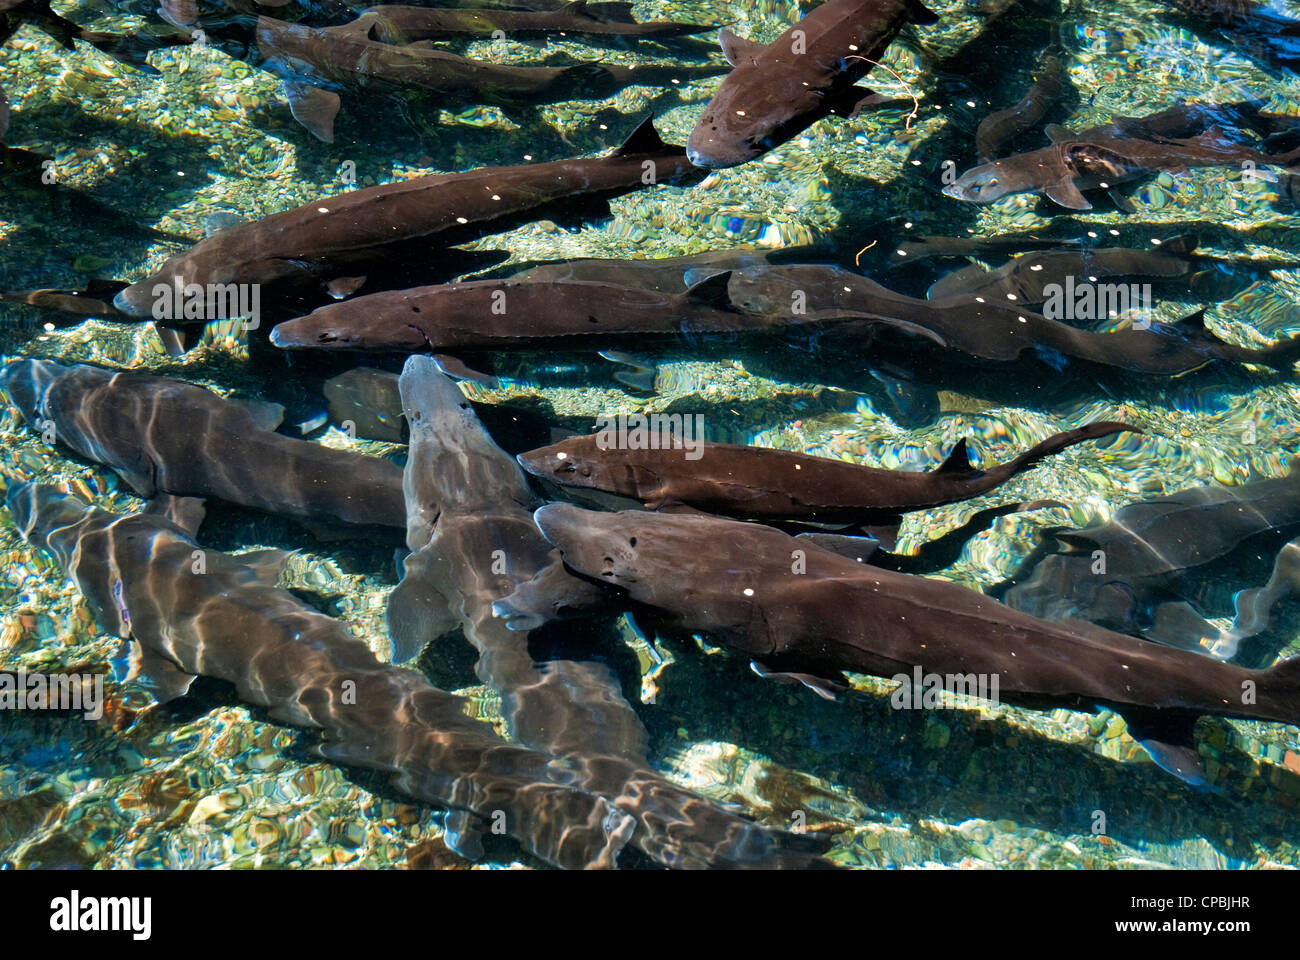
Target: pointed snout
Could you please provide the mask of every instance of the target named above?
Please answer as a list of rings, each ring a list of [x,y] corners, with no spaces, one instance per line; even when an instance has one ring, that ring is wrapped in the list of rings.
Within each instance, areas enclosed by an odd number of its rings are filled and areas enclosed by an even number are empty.
[[[8,363],[0,372],[0,385],[29,425],[34,425],[39,417],[46,392],[64,367],[53,361],[25,358]]]
[[[582,516],[588,512],[574,506],[562,503],[551,503],[543,506],[534,511],[533,516],[534,522],[547,541],[564,552],[566,545],[572,545],[581,523]]]

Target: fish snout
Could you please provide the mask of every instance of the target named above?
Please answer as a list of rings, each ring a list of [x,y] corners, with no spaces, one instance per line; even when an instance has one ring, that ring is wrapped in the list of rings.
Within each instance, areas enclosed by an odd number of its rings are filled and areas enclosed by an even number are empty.
[[[25,358],[9,363],[0,370],[0,385],[28,424],[34,427],[40,418],[46,392],[56,378],[61,366],[55,362],[31,358]]]
[[[542,479],[554,478],[562,483],[580,470],[576,460],[564,451],[554,451],[549,447],[518,454],[516,458],[521,467],[528,473]],[[586,469],[584,475],[590,475],[590,469]]]
[[[742,138],[721,137],[705,129],[706,120],[702,120],[689,139],[686,148],[687,159],[695,166],[707,169],[723,169],[738,166],[757,158],[763,151],[756,149],[749,141]]]
[[[114,297],[112,303],[115,308],[125,314],[138,317],[147,318],[152,317],[155,298],[151,292],[153,285],[146,281],[141,281],[125,288]]]

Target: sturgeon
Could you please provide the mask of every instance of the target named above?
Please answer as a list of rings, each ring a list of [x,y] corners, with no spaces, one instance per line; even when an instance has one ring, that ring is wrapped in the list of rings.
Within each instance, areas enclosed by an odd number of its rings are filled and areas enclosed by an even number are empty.
[[[647,338],[701,337],[780,329],[787,326],[834,321],[834,313],[790,319],[738,310],[732,306],[728,293],[729,273],[715,274],[679,294],[661,294],[654,290],[593,281],[485,280],[377,293],[328,305],[308,315],[276,325],[269,339],[281,349],[312,349],[393,351],[538,348],[571,348],[628,341],[639,344]]]
[[[938,19],[917,0],[830,0],[816,8],[768,46],[741,38],[725,27],[718,35],[722,49],[733,69],[706,108],[688,140],[688,156],[698,167],[725,168],[743,164],[794,138],[816,122],[832,114],[848,117],[886,98],[856,84],[871,70],[901,30],[910,23],[932,24]]]
[[[420,674],[383,663],[339,621],[326,616],[275,585],[281,566],[203,548],[192,538],[196,523],[178,523],[176,517],[198,518],[202,508],[161,497],[154,512],[122,516],[90,505],[51,486],[17,483],[8,490],[7,505],[20,532],[34,545],[49,551],[76,584],[103,629],[132,643],[133,669],[152,682],[162,702],[184,694],[197,674],[232,682],[243,701],[266,708],[275,721],[320,731],[323,739],[311,749],[328,761],[381,771],[402,794],[461,813],[449,822],[448,845],[466,850],[460,836],[481,821],[500,823],[525,849],[549,863],[564,867],[613,867],[636,824],[604,798],[571,786],[572,775],[547,755],[501,740],[488,724],[470,718],[467,701],[430,685]],[[203,573],[196,572],[194,554],[203,552]]]
[[[765,526],[698,514],[678,515],[633,511],[599,513],[564,504],[548,504],[533,515],[544,536],[562,551],[567,567],[618,589],[643,623],[679,636],[700,633],[753,659],[768,673],[775,671],[836,685],[845,671],[888,677],[921,672],[997,679],[1001,700],[1039,708],[1110,706],[1126,718],[1131,733],[1161,766],[1190,783],[1204,784],[1204,773],[1192,741],[1192,727],[1201,713],[1300,724],[1300,658],[1287,659],[1263,670],[1250,670],[1078,622],[1055,623],[1035,618],[957,584],[870,567]]]
[[[0,383],[28,424],[40,434],[51,430],[53,439],[78,455],[112,469],[141,497],[148,498],[160,493],[218,499],[272,513],[362,526],[405,527],[401,469],[391,462],[274,433],[283,411],[275,404],[224,399],[199,386],[170,378],[25,357],[0,369]]]
[[[846,524],[897,524],[905,512],[962,501],[991,491],[1046,458],[1079,443],[1128,431],[1140,434],[1141,430],[1121,423],[1103,421],[1053,435],[1012,460],[981,470],[971,465],[965,439],[960,439],[944,462],[932,471],[917,472],[884,470],[790,451],[732,444],[701,442],[691,458],[676,449],[630,449],[616,447],[600,434],[574,437],[519,455],[518,460],[530,474],[567,486],[596,490],[641,501],[647,509],[683,506],[742,519],[799,521]]]
[[[353,278],[399,259],[408,262],[427,262],[430,244],[451,246],[542,218],[565,218],[565,206],[609,216],[608,200],[649,185],[685,182],[704,175],[690,165],[682,148],[663,143],[648,117],[613,154],[601,158],[565,160],[427,176],[353,191],[319,200],[220,232],[167,261],[159,270],[118,294],[113,303],[127,315],[150,318],[159,294],[176,285],[305,284],[318,290],[327,283]],[[203,319],[217,319],[228,311],[218,310]]]
[[[1245,163],[1286,167],[1300,160],[1300,148],[1274,156],[1226,139],[1215,128],[1191,138],[1151,140],[1113,134],[1105,128],[1074,133],[1062,128],[1048,128],[1054,143],[1038,150],[983,164],[965,172],[953,183],[944,187],[944,194],[966,202],[989,203],[1007,195],[1026,192],[1041,193],[1063,207],[1076,210],[1093,209],[1082,191],[1099,188],[1108,189],[1116,184],[1164,171],[1178,174],[1202,166],[1240,166]]]
[[[362,15],[375,15],[368,32],[372,38],[388,43],[403,43],[464,37],[495,37],[499,32],[508,38],[521,39],[544,37],[560,34],[592,38],[661,40],[706,32],[715,28],[707,25],[668,21],[628,22],[610,19],[600,14],[600,4],[592,4],[585,0],[576,0],[556,10],[542,11],[476,9],[433,9],[418,6],[386,5],[367,8]]]
[[[410,446],[404,481],[408,509],[407,544],[413,552],[405,560],[403,579],[389,599],[388,622],[396,662],[410,659],[432,640],[458,627],[479,653],[478,676],[502,695],[502,709],[513,737],[528,747],[563,758],[575,772],[575,784],[606,797],[637,823],[629,842],[660,862],[673,867],[809,866],[817,863],[818,842],[758,826],[670,783],[651,769],[645,756],[647,734],[609,669],[597,663],[566,661],[536,662],[529,650],[529,631],[569,607],[587,609],[603,598],[602,588],[565,571],[557,551],[538,533],[530,512],[539,505],[518,465],[492,441],[458,387],[426,356],[408,358],[399,383],[410,432]],[[507,620],[496,615],[495,603],[514,593]],[[533,598],[546,606],[529,608]]]
[[[425,43],[394,45],[371,37],[383,17],[371,11],[349,25],[319,29],[259,16],[256,28],[257,46],[265,68],[284,79],[293,116],[320,140],[333,143],[333,124],[341,103],[337,90],[352,92],[374,90],[382,94],[404,97],[417,93],[436,97],[439,107],[484,103],[511,106],[604,97],[631,85],[671,85],[718,74],[717,68],[618,64],[593,62],[554,67],[505,65],[460,56]]]

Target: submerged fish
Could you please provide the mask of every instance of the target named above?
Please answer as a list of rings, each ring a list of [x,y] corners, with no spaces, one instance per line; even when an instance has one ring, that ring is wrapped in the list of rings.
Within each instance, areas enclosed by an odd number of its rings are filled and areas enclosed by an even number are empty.
[[[370,37],[380,17],[372,12],[345,26],[318,29],[260,16],[255,32],[263,66],[285,79],[293,117],[321,140],[333,143],[333,124],[341,103],[336,89],[375,92],[400,96],[421,93],[436,97],[438,107],[486,103],[507,106],[604,97],[630,85],[668,85],[717,74],[716,68],[588,63],[554,67],[497,64],[436,49],[427,43],[395,45]]]
[[[1041,193],[1063,207],[1078,210],[1093,209],[1081,191],[1099,188],[1108,189],[1119,183],[1160,172],[1180,173],[1199,166],[1240,166],[1244,163],[1287,167],[1300,159],[1300,149],[1274,156],[1229,140],[1214,130],[1184,139],[1149,140],[1116,135],[1106,128],[1075,133],[1057,127],[1049,130],[1054,142],[1049,146],[975,167],[944,188],[944,193],[956,199],[979,203],[988,203],[1010,194],[1028,192]]]
[[[922,472],[883,470],[832,459],[761,447],[700,442],[691,450],[666,448],[673,438],[656,438],[658,449],[629,449],[609,443],[601,434],[568,438],[556,444],[519,455],[519,462],[533,475],[565,485],[597,490],[639,500],[650,510],[680,505],[742,519],[783,520],[852,524],[897,524],[903,513],[973,498],[991,491],[1046,458],[1080,442],[1138,429],[1117,422],[1099,422],[1053,435],[1012,460],[983,470],[972,467],[963,438],[938,468]]]
[[[593,281],[485,280],[378,293],[322,307],[311,314],[275,326],[270,342],[284,349],[402,350],[513,349],[546,346],[570,348],[630,341],[637,344],[649,337],[692,337],[774,329],[791,325],[794,321],[735,310],[728,297],[729,272],[712,276],[679,294],[663,294],[647,289]]]
[[[473,9],[440,9],[416,6],[386,5],[367,8],[362,15],[374,15],[368,32],[372,38],[389,43],[400,43],[461,37],[494,37],[500,34],[515,39],[560,35],[618,39],[664,39],[702,33],[716,28],[706,25],[670,21],[632,22],[610,19],[600,15],[600,5],[583,0],[575,0],[555,10],[545,11]]]
[[[1193,784],[1205,781],[1192,738],[1194,722],[1201,713],[1300,724],[1300,657],[1282,661],[1265,670],[1244,669],[1079,622],[1057,623],[1035,618],[957,584],[873,568],[765,526],[705,516],[643,512],[597,513],[560,503],[539,508],[534,517],[546,538],[562,550],[566,565],[592,579],[618,589],[642,622],[674,634],[700,633],[757,661],[764,669],[840,683],[843,670],[892,678],[915,671],[971,678],[995,678],[1001,700],[1039,708],[1111,706],[1125,717],[1130,731],[1161,766]]]
[[[1294,465],[1288,475],[1229,487],[1216,485],[1191,488],[1122,507],[1110,522],[1082,529],[1053,532],[1046,542],[1047,555],[1035,552],[997,593],[1007,604],[1041,617],[1083,619],[1116,631],[1149,633],[1164,604],[1188,599],[1183,584],[1193,570],[1209,571],[1247,540],[1273,531],[1283,536],[1300,530],[1300,472]]]
[[[194,524],[179,525],[162,511],[125,516],[88,505],[52,487],[21,483],[10,486],[6,502],[18,528],[33,545],[49,550],[78,587],[103,629],[132,643],[135,671],[152,682],[161,701],[182,695],[197,674],[231,682],[243,700],[266,708],[275,721],[320,731],[322,740],[311,749],[329,761],[381,771],[402,794],[465,814],[456,820],[464,830],[479,821],[498,823],[527,850],[555,866],[613,868],[636,823],[614,808],[606,799],[570,785],[571,773],[547,755],[501,740],[488,724],[470,718],[466,701],[432,686],[418,673],[382,663],[343,625],[275,586],[280,570],[275,564],[250,565],[245,559],[200,546],[193,538]],[[463,847],[454,830],[449,830],[448,844]],[[176,512],[194,518],[192,504]],[[203,555],[202,573],[196,569],[195,554]]]
[[[982,164],[1002,156],[1002,150],[1019,135],[1038,126],[1064,93],[1068,80],[1065,69],[1056,55],[1049,55],[1044,58],[1037,76],[1023,98],[1013,106],[986,116],[980,123],[976,131],[975,140],[977,157]]]
[[[764,829],[668,782],[651,769],[645,755],[648,737],[610,669],[598,663],[560,660],[538,663],[529,650],[529,631],[571,607],[586,610],[603,600],[603,588],[570,574],[532,522],[531,511],[539,505],[517,464],[492,441],[458,387],[428,357],[409,357],[399,383],[411,437],[404,482],[408,509],[407,546],[413,551],[405,560],[403,578],[390,597],[387,620],[397,662],[412,658],[428,643],[458,628],[479,653],[478,676],[501,694],[503,712],[513,737],[528,747],[563,758],[574,774],[573,784],[609,798],[615,808],[635,819],[629,842],[663,864],[676,867],[809,866],[821,845],[812,839]],[[514,604],[505,612],[495,605],[513,592]],[[545,602],[545,607],[530,606],[530,597]]]
[[[1104,333],[1082,330],[1003,301],[975,302],[962,298],[932,301],[903,296],[853,272],[827,265],[776,265],[733,273],[729,291],[736,307],[758,313],[789,312],[793,303],[802,300],[808,313],[841,317],[834,327],[835,336],[855,335],[857,328],[844,320],[858,314],[867,330],[875,319],[884,320],[886,330],[920,330],[951,352],[986,361],[1013,362],[1023,355],[1056,356],[1137,373],[1176,377],[1217,361],[1261,364],[1288,371],[1300,356],[1300,336],[1258,350],[1227,343],[1205,328],[1201,311],[1173,325],[1152,324],[1146,329],[1134,327]]]
[[[160,297],[175,286],[295,283],[320,290],[328,282],[361,277],[398,259],[418,263],[429,261],[431,244],[450,246],[535,220],[564,215],[565,208],[609,215],[608,200],[649,185],[683,182],[704,174],[690,166],[682,148],[664,144],[647,118],[615,153],[602,158],[566,160],[428,176],[362,189],[330,197],[226,230],[169,259],[159,270],[121,292],[113,302],[123,312],[139,317],[150,317]],[[230,311],[219,310],[201,319],[217,319]]]
[[[743,164],[794,138],[817,121],[833,113],[847,117],[885,98],[855,84],[874,67],[890,44],[908,23],[934,24],[938,19],[917,0],[830,0],[817,7],[768,46],[740,38],[726,28],[719,33],[723,52],[734,68],[705,109],[687,144],[690,161],[701,167],[722,168]]]
[[[115,470],[139,496],[148,498],[160,493],[213,498],[277,514],[366,526],[405,527],[400,468],[390,462],[274,433],[283,411],[275,404],[226,400],[199,386],[170,378],[29,358],[11,362],[0,371],[0,384],[35,432],[51,431],[53,440],[85,458]]]

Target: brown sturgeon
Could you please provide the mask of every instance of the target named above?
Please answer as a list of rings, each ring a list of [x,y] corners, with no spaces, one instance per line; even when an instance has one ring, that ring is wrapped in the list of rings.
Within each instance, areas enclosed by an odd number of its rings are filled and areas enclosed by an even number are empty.
[[[729,272],[712,276],[681,293],[663,294],[654,290],[593,281],[486,280],[377,293],[325,306],[308,315],[276,325],[269,338],[273,344],[284,349],[315,349],[392,351],[537,348],[579,348],[628,340],[639,343],[650,337],[697,337],[778,329],[785,326],[835,319],[818,315],[791,320],[734,309],[728,297]]]
[[[222,398],[199,386],[170,378],[27,358],[11,362],[0,371],[0,383],[31,427],[81,456],[115,470],[142,498],[160,493],[212,498],[269,512],[315,520],[401,528],[406,525],[400,468],[391,462],[274,433],[281,411],[275,404],[248,404]]]
[[[574,784],[605,797],[637,823],[629,842],[662,863],[676,867],[804,866],[814,864],[818,843],[753,824],[666,781],[646,761],[647,734],[607,666],[566,660],[537,663],[529,650],[528,631],[572,605],[587,608],[603,597],[602,588],[565,571],[556,550],[538,533],[530,512],[539,505],[517,464],[492,441],[458,387],[426,356],[408,358],[399,383],[410,429],[410,448],[404,480],[409,516],[404,577],[389,599],[388,621],[396,661],[412,658],[430,641],[457,627],[479,652],[478,677],[501,693],[503,711],[512,736],[524,745],[568,761],[575,773]],[[494,604],[514,592],[509,623],[496,615]],[[525,610],[531,597],[547,601],[544,609]]]
[[[786,142],[828,115],[851,116],[866,106],[881,102],[885,98],[855,84],[873,68],[895,38],[908,23],[934,23],[938,19],[917,0],[830,0],[817,7],[768,46],[740,38],[726,28],[719,33],[723,52],[734,68],[705,109],[688,142],[688,155],[696,165],[713,168],[731,167],[747,162]]]
[[[704,175],[689,164],[682,148],[664,144],[647,118],[616,152],[603,158],[565,160],[427,176],[336,195],[225,230],[167,261],[157,272],[125,289],[113,302],[124,312],[137,317],[151,317],[161,294],[179,284],[210,285],[296,283],[320,288],[326,283],[360,275],[400,258],[418,263],[430,259],[429,245],[450,246],[538,219],[565,217],[565,207],[608,213],[608,200],[652,184],[676,183]]]
[[[559,66],[537,66],[502,64],[461,56],[425,43],[394,45],[371,37],[374,28],[383,18],[372,12],[345,26],[317,28],[260,17],[255,30],[262,66],[284,79],[293,115],[306,129],[325,142],[333,142],[333,123],[341,103],[337,91],[371,91],[405,98],[417,93],[436,97],[439,107],[470,104],[524,105],[568,100],[602,98],[630,85],[671,85],[718,74],[717,68],[619,64],[594,62]]]
[[[533,475],[567,486],[596,490],[641,501],[648,509],[682,506],[742,519],[799,521],[842,524],[897,524],[903,513],[966,500],[989,492],[1043,460],[1078,443],[1138,429],[1121,423],[1103,421],[1053,435],[1008,462],[977,470],[970,462],[965,439],[960,440],[940,466],[931,471],[914,472],[879,469],[790,451],[734,444],[701,442],[690,449],[670,448],[673,438],[663,438],[654,449],[627,449],[602,434],[574,437],[519,455],[518,460]]]
[[[828,265],[776,265],[733,272],[728,290],[736,308],[756,313],[790,313],[792,303],[802,302],[809,314],[837,316],[836,335],[854,332],[855,326],[842,320],[856,313],[867,329],[875,319],[883,320],[891,330],[923,329],[950,352],[985,361],[1012,362],[1024,355],[1035,355],[1059,368],[1071,359],[1137,373],[1165,376],[1185,375],[1215,361],[1260,364],[1287,371],[1300,356],[1300,336],[1258,349],[1226,343],[1205,327],[1202,311],[1171,325],[1152,323],[1145,330],[1136,326],[1108,332],[1082,330],[1004,301],[972,302],[966,297],[932,301],[903,296],[851,271]]]
[[[987,163],[1003,155],[1001,151],[1019,135],[1038,126],[1064,93],[1068,81],[1066,72],[1057,56],[1048,54],[1043,60],[1037,76],[1023,98],[1013,106],[986,116],[980,123],[976,131],[975,140],[977,157],[981,163]]]
[[[192,539],[193,526],[180,526],[160,512],[124,516],[91,506],[52,487],[23,483],[10,486],[6,502],[20,532],[35,545],[50,551],[77,585],[103,629],[133,643],[133,664],[164,700],[183,694],[196,674],[232,682],[243,700],[267,708],[274,721],[321,731],[322,741],[311,749],[330,761],[380,771],[405,795],[461,813],[448,821],[448,843],[472,856],[475,821],[499,823],[530,853],[563,868],[612,867],[636,824],[603,798],[571,785],[572,774],[550,757],[500,739],[488,724],[470,718],[466,701],[430,685],[420,674],[383,663],[339,621],[326,616],[274,585],[280,570],[201,546]],[[196,572],[195,554],[203,553],[203,572]],[[192,504],[177,512],[194,517]]]
[[[1287,167],[1300,160],[1300,149],[1274,156],[1227,139],[1215,129],[1192,137],[1151,140],[1114,134],[1110,127],[1076,133],[1056,128],[1051,146],[977,166],[961,175],[955,182],[944,187],[944,193],[959,200],[986,204],[1011,194],[1027,192],[1042,193],[1061,206],[1076,210],[1093,209],[1082,191],[1099,188],[1108,189],[1120,183],[1160,172],[1183,173],[1195,167],[1211,166],[1272,165]]]
[[[1147,634],[1168,612],[1167,605],[1192,599],[1188,581],[1197,570],[1209,576],[1240,546],[1264,535],[1293,536],[1300,531],[1300,471],[1294,463],[1288,475],[1231,486],[1210,485],[1181,490],[1169,495],[1126,505],[1108,522],[1081,529],[1053,531],[1044,543],[996,593],[1008,604],[1033,615],[1052,619],[1079,618],[1119,632]]]
[[[499,33],[511,39],[539,38],[563,34],[592,38],[625,39],[665,39],[707,32],[716,26],[669,21],[625,22],[600,16],[599,4],[590,4],[585,0],[575,0],[556,10],[544,11],[433,8],[401,5],[385,5],[368,8],[362,15],[374,15],[368,34],[374,39],[389,43],[404,43],[465,37],[495,37]]]
[[[1300,657],[1282,661],[1265,670],[1249,670],[1078,622],[1051,622],[1035,618],[957,584],[874,568],[822,549],[770,527],[696,514],[676,515],[638,511],[602,513],[551,503],[534,513],[538,526],[574,571],[621,590],[644,623],[676,634],[700,633],[759,662],[764,669],[835,681],[846,671],[886,677],[924,673],[996,680],[1000,699],[1030,706],[1088,709],[1101,702],[1124,714],[1131,732],[1163,767],[1194,784],[1204,780],[1191,735],[1197,715],[1208,714],[1300,724]]]

